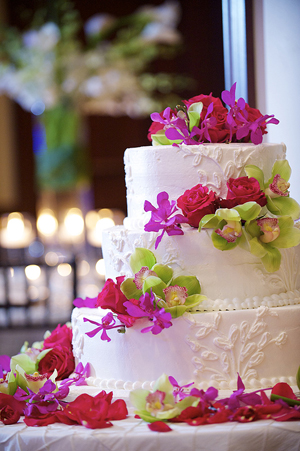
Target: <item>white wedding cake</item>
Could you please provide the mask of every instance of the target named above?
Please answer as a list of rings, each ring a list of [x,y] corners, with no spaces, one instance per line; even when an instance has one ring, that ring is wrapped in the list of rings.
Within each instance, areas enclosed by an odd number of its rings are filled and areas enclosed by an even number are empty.
[[[135,290],[140,294],[154,291],[156,305],[172,313],[172,327],[164,325],[159,332],[139,333],[149,330],[149,324],[159,324],[153,316],[135,314],[140,318],[127,326],[124,334],[115,326],[105,326],[103,321],[107,312],[103,293],[95,309],[84,306],[74,309],[72,317],[73,337],[73,351],[77,362],[90,363],[91,371],[90,384],[102,388],[130,390],[139,387],[149,388],[162,373],[173,376],[181,384],[194,382],[197,387],[205,388],[212,386],[221,389],[236,388],[237,372],[247,388],[269,387],[282,380],[294,386],[300,359],[299,341],[300,335],[300,261],[299,230],[294,222],[297,208],[288,195],[286,149],[284,144],[204,143],[177,142],[172,134],[176,145],[160,145],[127,149],[124,157],[126,177],[128,213],[123,226],[116,226],[103,233],[103,252],[108,280],[123,276],[118,284],[117,297],[125,296],[127,312],[140,312],[141,304]],[[155,289],[138,286],[138,275],[151,278],[153,271],[149,268],[134,272],[131,257],[138,249],[152,251],[155,261],[154,278],[157,265],[172,269],[172,280],[164,285],[166,294],[169,286],[182,275],[197,278],[201,286],[201,301],[175,314],[170,305]],[[213,192],[213,198],[200,221],[200,229],[192,226],[189,214],[181,207],[186,219],[182,219],[179,200],[184,194],[184,201],[188,203],[194,194],[193,186],[206,196]],[[243,192],[244,200],[232,206],[228,185],[234,181],[242,181],[254,175],[260,183],[257,193],[250,192],[248,200],[248,185]],[[99,329],[108,333],[111,341],[91,335],[92,324],[98,324]],[[168,222],[175,210],[180,214],[174,221]],[[162,222],[162,211],[171,213]],[[164,117],[174,118],[169,110]],[[125,311],[111,309],[117,315]],[[126,280],[131,280],[129,292]],[[293,209],[291,218],[286,212]]]

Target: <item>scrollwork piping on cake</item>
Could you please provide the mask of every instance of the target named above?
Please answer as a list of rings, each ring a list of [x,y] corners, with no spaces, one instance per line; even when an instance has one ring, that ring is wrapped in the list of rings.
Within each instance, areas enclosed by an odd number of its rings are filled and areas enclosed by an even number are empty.
[[[246,321],[231,324],[229,330],[225,332],[221,330],[222,320],[222,315],[219,313],[214,314],[212,322],[197,321],[189,314],[185,315],[185,319],[190,323],[190,329],[198,329],[194,333],[185,340],[188,345],[196,355],[192,357],[192,364],[196,368],[195,372],[201,380],[200,372],[206,372],[211,373],[210,379],[213,380],[223,381],[229,384],[238,372],[247,383],[250,379],[257,379],[259,374],[258,368],[265,359],[265,354],[264,349],[271,345],[280,346],[284,345],[288,337],[287,333],[284,330],[274,337],[268,330],[268,325],[264,319],[268,317],[278,317],[278,313],[267,307],[263,306],[257,309],[255,313],[255,317],[252,322]],[[212,334],[213,334],[209,343],[202,344],[201,340],[205,339]]]

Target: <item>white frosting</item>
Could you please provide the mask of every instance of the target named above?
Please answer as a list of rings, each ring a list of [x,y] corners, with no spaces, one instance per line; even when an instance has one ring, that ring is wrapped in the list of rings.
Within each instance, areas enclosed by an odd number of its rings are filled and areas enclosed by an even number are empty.
[[[286,148],[284,144],[276,144],[264,143],[257,146],[250,144],[226,144],[216,143],[218,144],[168,146],[153,146],[126,149],[124,157],[126,179],[128,218],[140,217],[144,212],[144,201],[147,200],[156,206],[156,198],[158,193],[164,191],[168,193],[171,200],[175,200],[187,190],[200,183],[207,186],[222,197],[226,197],[227,190],[226,183],[228,179],[246,175],[244,171],[245,165],[251,164],[259,167],[263,170],[266,179],[270,178],[273,165],[276,159],[284,159],[286,155]]]
[[[103,232],[103,252],[106,270],[106,277],[115,279],[119,275],[133,276],[128,261],[136,246],[151,249],[159,262],[171,266],[175,274],[196,275],[200,281],[202,292],[209,299],[203,303],[205,310],[253,308],[263,305],[272,306],[300,303],[299,295],[300,285],[300,247],[281,250],[282,256],[282,261],[280,269],[274,273],[268,273],[259,259],[240,247],[223,252],[215,248],[212,244],[209,231],[203,230],[199,233],[197,229],[185,227],[185,235],[171,236],[164,235],[161,242],[155,251],[155,243],[157,233],[151,233],[140,230],[129,230],[124,226],[117,226]]]
[[[238,371],[247,389],[272,386],[280,381],[295,385],[295,377],[300,361],[299,337],[300,331],[300,306],[289,306],[278,308],[261,307],[257,309],[221,312],[186,314],[182,317],[172,320],[174,325],[157,335],[139,332],[150,323],[145,319],[138,320],[133,327],[126,330],[125,334],[118,333],[116,328],[109,330],[110,342],[101,341],[100,334],[91,339],[85,334],[96,326],[83,320],[84,316],[99,323],[106,312],[101,309],[75,308],[72,315],[73,337],[73,345],[76,362],[81,361],[84,365],[89,362],[91,366],[91,376],[89,384],[98,386],[103,389],[122,389],[129,390],[140,387],[150,389],[153,385],[155,380],[163,373],[173,376],[181,384],[195,382],[196,386],[203,388],[211,386],[221,389],[235,389]]]

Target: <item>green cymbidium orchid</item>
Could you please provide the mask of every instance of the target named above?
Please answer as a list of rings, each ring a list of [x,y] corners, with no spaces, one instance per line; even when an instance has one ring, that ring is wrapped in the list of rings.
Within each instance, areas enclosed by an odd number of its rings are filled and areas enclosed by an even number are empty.
[[[173,269],[169,266],[157,263],[156,258],[150,250],[143,248],[136,248],[130,258],[130,265],[132,270],[135,274],[135,278],[126,278],[121,285],[121,289],[124,295],[129,299],[134,299],[139,300],[143,294],[153,292],[157,300],[157,304],[160,308],[164,307],[166,312],[170,312],[173,318],[180,316],[187,310],[190,310],[204,300],[205,296],[200,295],[201,289],[198,279],[194,276],[178,276],[173,279]],[[166,296],[164,291],[169,287],[184,287],[187,291],[187,295],[183,304],[178,301],[177,305],[168,305],[166,301]]]
[[[260,238],[262,235],[261,229],[256,220],[250,222],[245,224],[245,230],[250,237],[249,242],[251,253],[261,259],[265,267],[268,272],[275,272],[280,268],[281,258],[280,248],[288,248],[296,246],[300,243],[300,229],[294,227],[294,220],[289,216],[282,216],[277,219],[278,225],[280,232],[277,238],[269,242],[263,242]]]
[[[163,374],[155,383],[153,388],[153,392],[143,389],[137,389],[130,392],[129,398],[135,409],[135,414],[136,414],[145,421],[151,423],[159,420],[162,421],[166,421],[179,415],[186,408],[197,404],[199,398],[188,396],[176,403],[173,394],[174,387],[171,384],[167,375]]]
[[[289,185],[288,181],[291,174],[291,169],[287,160],[276,160],[273,166],[270,179],[265,182],[264,179],[264,174],[262,170],[256,166],[252,165],[248,165],[245,167],[245,171],[248,177],[254,177],[259,183],[261,189],[265,192],[267,200],[267,209],[273,214],[279,216],[284,215],[288,215],[292,217],[292,219],[297,220],[300,215],[300,206],[295,200],[289,197],[288,189]]]
[[[241,244],[245,241],[244,232],[242,228],[242,221],[245,222],[249,221],[257,217],[261,211],[261,207],[255,202],[248,202],[230,209],[224,208],[219,209],[213,214],[207,215],[202,218],[199,224],[199,232],[203,228],[213,228],[214,230],[211,237],[215,247],[220,250],[230,250],[234,248],[239,244]]]
[[[35,393],[39,393],[38,392],[42,386],[43,387],[45,383],[49,379],[54,383],[58,374],[56,368],[50,377],[48,378],[46,374],[41,375],[36,371],[31,374],[26,373],[24,369],[17,364],[16,367],[16,379],[17,385],[25,391],[29,389]]]
[[[10,395],[14,395],[16,391],[18,386],[15,375],[14,375],[13,371],[11,371],[6,375],[5,379],[0,378],[0,393],[8,394]]]

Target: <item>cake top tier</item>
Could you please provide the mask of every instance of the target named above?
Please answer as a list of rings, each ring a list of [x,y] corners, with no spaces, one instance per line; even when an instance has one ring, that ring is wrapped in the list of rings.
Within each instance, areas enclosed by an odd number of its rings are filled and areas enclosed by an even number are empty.
[[[144,203],[146,199],[155,205],[158,193],[164,191],[168,193],[171,199],[177,200],[185,191],[200,183],[216,193],[219,197],[226,197],[227,189],[226,185],[229,178],[236,178],[246,175],[244,169],[246,165],[256,165],[262,170],[267,180],[271,175],[272,168],[275,161],[284,159],[286,155],[286,148],[284,144],[275,144],[263,143],[259,145],[235,143],[229,144],[221,143],[209,144],[181,145],[174,146],[149,146],[126,149],[124,158],[126,178],[128,218],[141,218],[144,214]]]

